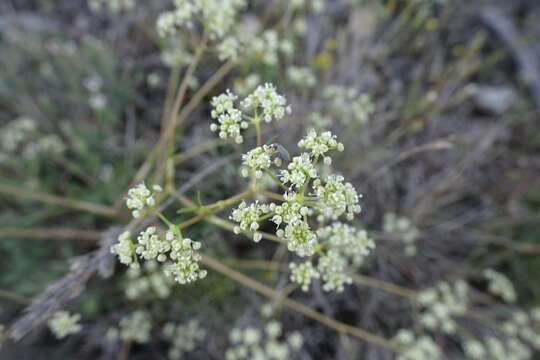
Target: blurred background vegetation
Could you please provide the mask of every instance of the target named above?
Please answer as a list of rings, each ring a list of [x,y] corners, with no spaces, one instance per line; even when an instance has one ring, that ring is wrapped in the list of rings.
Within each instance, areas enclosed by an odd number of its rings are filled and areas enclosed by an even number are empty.
[[[238,174],[240,146],[216,140],[210,130],[209,99],[229,88],[242,91],[254,77],[274,83],[292,105],[294,116],[270,131],[287,149],[296,149],[296,141],[310,127],[330,127],[345,145],[346,152],[339,154],[334,165],[364,194],[360,220],[378,245],[361,271],[365,275],[413,289],[423,289],[443,280],[462,278],[481,291],[487,285],[476,277],[484,268],[494,268],[508,276],[516,286],[519,307],[528,308],[540,305],[540,87],[540,3],[533,0],[448,1],[348,0],[321,1],[322,12],[307,5],[303,11],[290,12],[287,1],[250,1],[242,22],[264,17],[272,24],[290,18],[278,31],[294,43],[294,52],[269,65],[256,60],[236,63],[177,130],[176,184],[189,184],[184,195],[207,203],[233,195],[244,181]],[[124,9],[94,8],[84,0],[4,0],[0,7],[0,323],[9,325],[25,313],[24,308],[53,282],[69,273],[72,260],[95,251],[102,234],[126,223],[124,195],[142,163],[159,138],[169,76],[180,76],[163,62],[171,45],[157,37],[154,24],[159,13],[172,5],[167,1],[138,1]],[[40,325],[20,343],[7,343],[0,351],[1,359],[97,358],[166,358],[167,343],[158,337],[146,346],[110,348],[103,344],[103,333],[127,312],[143,307],[152,313],[155,323],[199,319],[208,333],[203,345],[184,357],[221,359],[231,325],[254,324],[266,299],[212,271],[204,282],[172,287],[172,295],[163,300],[151,295],[128,301],[123,295],[127,281],[124,267],[117,264],[114,277],[91,277],[82,293],[67,304],[67,308],[82,314],[85,333],[59,343]],[[312,293],[293,292],[293,298],[327,315],[389,338],[411,323],[411,305],[395,294],[358,284],[339,294],[323,294],[319,285]],[[190,237],[202,241],[209,254],[277,289],[285,287],[288,274],[274,271],[257,262],[285,257],[273,243],[256,245],[203,222],[190,229]],[[285,327],[303,332],[305,345],[299,359],[391,359],[394,355],[377,346],[345,337],[297,313],[285,311],[280,316]],[[384,228],[384,221],[391,213],[407,219],[415,230],[415,255],[406,256],[402,239]],[[223,64],[214,55],[203,59],[189,86],[188,99]],[[364,93],[373,100],[373,112],[365,120],[351,105]],[[461,358],[459,345],[438,337],[438,342],[454,360]],[[316,80],[295,79],[293,67],[308,68]],[[331,85],[346,89],[347,97],[328,89]],[[189,217],[171,210],[169,215],[178,220]],[[495,306],[484,309],[488,313],[501,311]]]

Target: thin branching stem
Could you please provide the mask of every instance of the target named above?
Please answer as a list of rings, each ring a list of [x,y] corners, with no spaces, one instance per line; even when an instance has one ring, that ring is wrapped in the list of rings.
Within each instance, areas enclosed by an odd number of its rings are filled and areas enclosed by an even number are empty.
[[[20,305],[24,305],[25,306],[30,304],[31,300],[17,294],[10,291],[0,289],[0,298],[6,299]]]
[[[339,332],[345,334],[361,339],[380,346],[395,352],[400,352],[401,348],[395,343],[380,336],[336,320],[325,315],[305,305],[287,297],[283,297],[281,293],[274,290],[266,285],[230,268],[219,261],[206,255],[202,255],[201,262],[210,268],[245,286],[254,290],[272,299],[279,299],[281,303],[293,310],[298,312]]]
[[[190,100],[182,109],[176,118],[174,123],[179,123],[190,115],[205,97],[232,69],[235,63],[234,61],[228,61],[221,66],[204,84],[193,96]],[[156,158],[162,151],[167,142],[167,140],[172,134],[172,129],[170,125],[163,131],[163,134],[156,145],[149,154],[137,172],[132,183],[137,183],[143,180],[149,173]],[[161,169],[156,172],[157,176],[165,170]]]
[[[122,213],[120,213],[112,207],[102,205],[85,201],[75,200],[46,193],[33,191],[19,188],[15,186],[4,184],[0,184],[0,193],[16,197],[45,203],[93,213],[97,215],[114,218],[123,217]]]
[[[72,240],[85,241],[98,241],[101,237],[100,231],[63,228],[34,228],[30,229],[26,228],[0,228],[0,238],[15,238],[38,239]]]

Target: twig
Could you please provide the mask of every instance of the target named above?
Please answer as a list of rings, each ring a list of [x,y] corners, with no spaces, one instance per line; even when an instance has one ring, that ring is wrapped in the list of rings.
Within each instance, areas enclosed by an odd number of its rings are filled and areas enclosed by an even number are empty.
[[[80,294],[84,289],[88,281],[95,273],[99,273],[104,279],[112,275],[115,260],[110,251],[110,247],[116,240],[120,230],[116,228],[103,233],[100,248],[83,256],[77,258],[72,262],[71,270],[65,276],[49,285],[45,291],[38,296],[32,301],[31,305],[26,308],[25,314],[12,325],[11,329],[11,338],[17,341],[42,324],[55,312]]]
[[[45,193],[32,191],[5,184],[0,184],[0,193],[2,193],[16,197],[27,199],[70,208],[89,212],[107,217],[117,218],[121,216],[116,210],[111,207],[79,200],[75,200]]]
[[[21,305],[29,305],[32,301],[28,299],[10,291],[0,289],[0,298],[3,298],[11,301]]]
[[[234,61],[229,61],[221,66],[205,83],[194,95],[187,104],[183,108],[175,121],[179,123],[183,119],[187,118],[194,110],[202,100],[223,77],[234,67]],[[150,153],[145,161],[138,171],[134,179],[133,184],[142,181],[148,174],[152,166],[154,160],[162,150],[166,144],[168,139],[172,134],[172,127],[169,125],[165,130],[164,134],[160,139],[158,143]]]
[[[352,279],[357,283],[371,287],[375,288],[411,299],[416,298],[416,291],[387,282],[363,275],[354,273],[349,273]]]
[[[538,62],[538,56],[534,52],[531,46],[523,41],[515,25],[510,18],[495,6],[485,6],[480,13],[482,20],[496,32],[504,43],[508,46],[521,69],[524,80],[530,87],[536,106],[540,108],[540,66]]]
[[[118,356],[118,360],[128,360],[132,345],[132,342],[129,340],[125,340],[127,341],[123,342],[120,352]]]
[[[101,233],[97,231],[61,228],[34,228],[30,229],[14,228],[0,228],[0,238],[6,238],[10,237],[15,238],[44,239],[74,240],[91,241],[98,241],[101,237]]]
[[[384,338],[353,326],[343,323],[314,310],[309,307],[287,297],[282,297],[280,293],[265,285],[245,275],[230,268],[218,261],[206,255],[202,255],[202,263],[216,271],[270,298],[281,298],[280,301],[286,306],[341,333],[347,334],[399,353],[402,349],[394,343]]]

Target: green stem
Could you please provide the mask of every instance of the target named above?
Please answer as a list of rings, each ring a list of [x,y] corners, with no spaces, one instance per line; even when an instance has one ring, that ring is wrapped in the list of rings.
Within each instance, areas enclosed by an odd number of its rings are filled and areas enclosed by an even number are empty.
[[[166,218],[161,212],[157,211],[155,211],[156,216],[157,216],[170,228],[176,226]]]
[[[272,192],[260,189],[258,189],[257,188],[256,193],[267,197],[273,199],[283,202],[285,201],[284,197],[282,195]]]
[[[269,170],[267,169],[263,170],[269,175],[276,184],[284,190],[286,191],[290,190],[276,177],[276,175]]]
[[[270,213],[260,217],[258,220],[259,221],[263,221],[275,215],[275,212],[272,212]]]
[[[205,207],[204,211],[193,217],[179,224],[178,227],[181,230],[190,226],[200,221],[218,211],[228,207],[254,194],[254,190],[248,190],[233,196],[227,199],[219,201],[215,203]]]
[[[261,134],[260,123],[259,121],[255,121],[254,123],[256,131],[256,142],[257,147],[261,146],[262,141],[261,138]]]

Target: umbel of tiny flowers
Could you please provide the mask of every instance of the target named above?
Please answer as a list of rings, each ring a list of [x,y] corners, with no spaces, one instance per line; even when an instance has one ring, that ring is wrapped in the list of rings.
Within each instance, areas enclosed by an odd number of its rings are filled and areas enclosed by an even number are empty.
[[[139,267],[138,259],[136,255],[136,251],[137,245],[133,243],[130,232],[125,230],[118,238],[118,242],[111,247],[111,253],[118,255],[120,262],[126,265],[131,266],[135,268]]]
[[[241,129],[247,129],[249,125],[247,121],[244,120],[242,112],[234,107],[234,102],[237,98],[237,95],[232,94],[228,89],[226,93],[213,98],[211,102],[213,109],[211,113],[212,118],[217,120],[219,124],[211,124],[210,129],[214,132],[219,130],[219,137],[225,139],[229,137],[234,138],[235,142],[239,143],[243,143],[243,138],[241,135]]]
[[[329,131],[324,132],[318,135],[314,129],[310,129],[306,137],[299,141],[298,146],[301,148],[305,148],[311,150],[312,156],[316,157],[323,156],[330,150],[334,150],[343,151],[344,147],[342,143],[338,142],[335,135],[334,135]],[[331,165],[331,157],[324,156],[324,160],[327,165]]]
[[[261,204],[257,201],[249,205],[249,206],[243,201],[232,213],[230,217],[233,220],[239,223],[239,225],[234,227],[234,233],[239,234],[242,230],[247,231],[254,231],[254,241],[257,242],[262,239],[262,235],[257,231],[259,227],[259,223],[261,216],[269,211],[269,206],[266,204]]]
[[[174,284],[174,279],[166,276],[157,261],[146,261],[142,267],[130,267],[126,274],[127,279],[125,282],[125,295],[127,299],[133,300],[146,297],[156,297],[162,299],[168,298],[171,293],[171,290]]]
[[[359,94],[357,89],[353,88],[347,88],[335,85],[329,85],[323,91],[323,97],[329,100],[329,112],[337,118],[344,124],[347,125],[351,123],[351,120],[355,121],[357,124],[362,125],[368,122],[370,115],[374,112],[375,108],[370,96],[367,94]]]
[[[484,277],[489,280],[488,290],[493,294],[501,297],[505,301],[509,303],[514,303],[517,298],[516,292],[512,283],[506,276],[492,269],[487,269],[483,271]]]
[[[350,225],[339,222],[335,222],[330,225],[319,229],[317,234],[321,240],[327,240],[327,247],[337,252],[343,257],[349,260],[351,266],[360,266],[363,262],[364,258],[369,254],[371,250],[375,248],[375,244],[373,240],[369,238],[367,232],[362,229],[358,229]]]
[[[253,149],[242,155],[242,161],[245,166],[242,170],[242,175],[245,177],[252,173],[256,178],[261,178],[264,172],[270,168],[273,163],[279,165],[281,162],[279,157],[277,157],[272,160],[272,156],[274,155],[276,151],[275,147],[268,145],[263,145]]]
[[[160,15],[157,21],[157,26],[158,34],[163,37],[167,36],[174,35],[178,32],[180,27],[186,27],[190,29],[194,27],[194,21],[198,20],[212,39],[217,40],[225,36],[236,23],[236,16],[239,10],[245,6],[245,0],[174,0],[175,10],[165,12]]]
[[[310,262],[299,265],[291,264],[291,280],[300,284],[304,290],[308,289],[312,279],[320,277],[324,282],[323,289],[327,291],[343,291],[345,284],[349,284],[353,281],[347,273],[349,266],[360,266],[364,258],[374,247],[373,241],[369,239],[366,232],[335,220],[344,214],[350,221],[361,209],[358,203],[360,198],[353,185],[345,182],[343,176],[334,174],[320,178],[317,169],[318,159],[326,159],[325,164],[331,164],[331,159],[328,153],[333,150],[342,151],[344,146],[336,140],[336,136],[327,131],[319,135],[315,130],[309,130],[307,135],[297,144],[308,151],[293,157],[284,169],[277,169],[279,175],[275,175],[271,168],[272,164],[279,168],[282,161],[275,162],[272,157],[277,151],[275,144],[259,146],[243,155],[243,175],[247,176],[252,174],[256,180],[266,173],[282,188],[286,189],[281,203],[271,203],[267,204],[257,201],[250,204],[242,201],[229,217],[238,224],[234,229],[237,234],[243,231],[254,232],[253,240],[258,241],[263,237],[258,231],[262,221],[268,219],[277,226],[276,235],[285,241],[288,249],[301,257],[308,257],[318,253],[319,259],[316,269]],[[329,219],[335,222],[317,231],[310,220],[313,214],[321,224]],[[320,245],[318,237],[325,241]]]
[[[67,311],[58,311],[49,319],[48,324],[49,327],[57,339],[61,339],[69,335],[77,333],[81,331],[82,327],[79,323],[81,316],[80,314],[71,314]]]
[[[412,256],[416,254],[416,242],[420,236],[420,232],[412,223],[407,217],[398,216],[394,213],[386,213],[384,216],[383,226],[383,230],[389,233],[393,233],[401,239],[405,244],[405,254],[408,256]]]
[[[406,329],[401,329],[394,338],[394,341],[404,348],[403,352],[397,356],[397,360],[430,360],[439,359],[441,355],[441,351],[437,344],[427,335],[422,335],[418,336],[410,330]]]
[[[311,260],[301,264],[292,263],[289,265],[291,270],[290,280],[295,283],[300,284],[303,291],[308,291],[310,285],[313,279],[320,278],[320,274],[312,265]]]
[[[313,160],[309,153],[302,153],[301,155],[294,157],[288,165],[287,170],[280,170],[280,180],[285,184],[289,184],[289,188],[292,189],[300,190],[304,185],[308,179],[313,178],[317,178],[318,174]]]
[[[175,280],[181,284],[189,283],[206,277],[207,271],[200,268],[198,264],[202,257],[196,252],[201,248],[201,244],[188,238],[182,238],[181,234],[177,231],[168,230],[166,237],[171,243],[171,247],[170,258],[173,262],[166,265],[165,270],[166,275],[174,277]]]
[[[132,214],[134,218],[140,218],[141,212],[144,208],[153,207],[155,204],[155,192],[161,192],[162,188],[158,185],[154,185],[153,188],[154,193],[148,189],[144,183],[141,183],[136,186],[132,188],[128,191],[126,204],[128,208],[132,210]]]
[[[151,317],[148,312],[142,310],[138,310],[124,317],[120,320],[119,327],[120,329],[119,334],[122,339],[126,341],[129,340],[141,344],[147,343],[150,339],[150,333],[152,326]]]
[[[257,87],[253,92],[241,101],[241,105],[244,111],[237,109],[233,103],[239,98],[229,90],[222,94],[213,98],[211,104],[213,108],[211,112],[212,118],[217,120],[217,123],[211,124],[210,129],[214,132],[218,132],[221,139],[232,138],[238,143],[243,143],[243,137],[240,131],[247,129],[250,123],[256,126],[258,132],[260,121],[270,122],[273,120],[279,120],[291,112],[290,106],[287,105],[286,100],[283,96],[278,94],[275,88],[272,84],[267,83]]]
[[[237,328],[233,328],[230,334],[231,347],[225,352],[225,360],[248,360],[268,359],[283,360],[290,359],[294,356],[294,352],[299,351],[303,344],[303,337],[299,332],[295,331],[288,334],[283,334],[282,324],[276,320],[271,320],[265,325],[263,330],[255,327],[250,327],[243,329]],[[281,336],[285,339],[280,340]]]
[[[353,283],[351,277],[345,273],[347,263],[344,257],[342,257],[336,250],[329,250],[326,254],[319,259],[318,269],[322,276],[322,280],[324,281],[323,290],[327,291],[331,291],[335,290],[341,293],[344,289],[344,285]]]
[[[336,219],[345,213],[347,220],[352,220],[355,214],[360,212],[361,208],[358,203],[361,196],[356,191],[356,190],[352,184],[344,182],[344,176],[333,174],[327,177],[325,184],[319,179],[315,180],[313,185],[318,201],[319,221],[326,219]]]
[[[178,282],[182,284],[189,283],[204,278],[207,274],[206,270],[201,270],[198,263],[202,258],[197,251],[201,248],[201,244],[188,238],[183,237],[179,228],[166,219],[159,211],[157,214],[170,228],[164,234],[157,231],[157,227],[151,226],[145,229],[138,235],[136,243],[132,241],[130,233],[126,231],[120,235],[116,244],[111,247],[111,252],[118,255],[121,262],[129,266],[139,268],[138,257],[148,261],[156,260],[161,263],[167,262],[164,268],[164,273],[168,276],[172,277]],[[135,189],[132,189],[127,193],[132,195],[128,199],[128,207],[135,202],[148,204],[148,199],[152,198],[149,203],[154,207],[155,203],[149,190],[143,185],[139,184]]]
[[[198,343],[202,341],[206,334],[203,328],[202,328],[197,320],[191,320],[185,324],[176,325],[173,323],[167,323],[163,329],[163,335],[172,343],[168,353],[169,359],[174,360],[181,359],[183,354],[193,351]]]
[[[462,280],[458,280],[453,283],[443,282],[439,283],[436,287],[424,290],[418,294],[417,299],[421,306],[424,308],[420,315],[420,323],[429,329],[440,329],[446,333],[453,334],[457,328],[455,320],[451,317],[464,315],[466,313],[468,304],[468,285]]]

